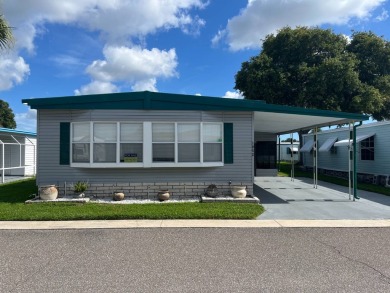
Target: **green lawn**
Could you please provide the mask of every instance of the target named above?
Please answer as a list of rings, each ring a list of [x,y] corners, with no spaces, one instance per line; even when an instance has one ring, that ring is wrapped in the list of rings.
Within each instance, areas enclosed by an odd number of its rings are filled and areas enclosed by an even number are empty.
[[[105,220],[122,219],[254,219],[264,211],[263,207],[257,204],[225,203],[181,203],[159,204],[104,204],[88,203],[84,204],[72,203],[58,203],[24,204],[31,194],[37,193],[35,183],[35,179],[30,179],[21,181],[0,185],[0,220],[4,221],[17,220],[21,221],[34,220]]]
[[[373,184],[363,183],[358,183],[357,187],[358,189],[373,192],[382,194],[390,196],[390,189],[383,186]],[[348,186],[348,180],[340,178],[325,175],[321,174],[318,174],[318,180],[319,180],[335,184],[344,186]],[[281,162],[281,167],[279,173],[278,171],[278,176],[290,176],[291,172],[291,163]],[[313,172],[307,172],[299,170],[298,166],[295,166],[295,177],[300,177],[313,178]]]

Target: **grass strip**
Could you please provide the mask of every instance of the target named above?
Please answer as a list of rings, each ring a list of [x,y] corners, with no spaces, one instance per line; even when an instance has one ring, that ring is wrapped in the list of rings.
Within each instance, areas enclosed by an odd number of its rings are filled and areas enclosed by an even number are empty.
[[[258,204],[244,203],[173,203],[151,204],[105,204],[87,203],[83,204],[77,203],[58,202],[35,204],[25,204],[24,201],[28,199],[29,195],[36,193],[35,179],[21,181],[5,184],[0,186],[0,220],[5,221],[11,221],[49,220],[53,221],[68,220],[107,220],[130,219],[253,219],[260,215],[264,210],[262,206]]]

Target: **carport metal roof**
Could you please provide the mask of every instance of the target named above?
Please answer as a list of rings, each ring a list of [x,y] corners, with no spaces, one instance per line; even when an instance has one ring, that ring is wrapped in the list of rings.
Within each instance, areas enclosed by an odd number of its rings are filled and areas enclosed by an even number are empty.
[[[164,110],[175,110],[188,111],[192,110],[211,111],[247,112],[249,111],[254,113],[254,130],[258,132],[263,132],[279,134],[290,133],[303,129],[310,129],[318,127],[368,120],[368,116],[359,114],[294,107],[270,104],[260,101],[236,99],[228,99],[216,97],[199,96],[164,93],[158,93],[146,91],[142,92],[118,93],[93,95],[48,98],[30,99],[25,99],[21,101],[27,104],[33,109],[111,109]]]

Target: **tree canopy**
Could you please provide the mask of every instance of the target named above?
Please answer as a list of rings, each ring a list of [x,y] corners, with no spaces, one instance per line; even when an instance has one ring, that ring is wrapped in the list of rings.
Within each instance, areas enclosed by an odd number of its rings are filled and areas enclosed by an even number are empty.
[[[281,141],[282,142],[290,142],[291,143],[291,138],[288,138]],[[295,139],[292,140],[294,142],[299,142]]]
[[[16,123],[14,117],[15,117],[13,112],[8,103],[2,100],[0,100],[0,127],[15,129],[16,127]]]
[[[260,54],[243,63],[235,78],[236,82],[235,89],[240,90],[246,99],[263,100],[269,103],[311,108],[369,114],[378,120],[390,119],[390,43],[371,32],[354,32],[350,41],[344,35],[336,34],[331,30],[316,28],[299,27],[294,29],[286,26],[275,35],[271,34],[266,36]]]
[[[8,24],[4,17],[0,13],[0,49],[10,48],[13,43],[13,40],[12,29]]]

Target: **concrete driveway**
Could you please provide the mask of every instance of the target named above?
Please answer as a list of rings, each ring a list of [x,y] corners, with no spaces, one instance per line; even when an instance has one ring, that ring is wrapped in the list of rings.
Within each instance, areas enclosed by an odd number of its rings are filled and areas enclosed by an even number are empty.
[[[313,188],[313,180],[306,178],[298,178],[293,181],[288,177],[255,177],[254,193],[260,200],[261,203],[267,211],[257,218],[260,219],[281,219],[304,220],[309,219],[318,220],[327,219],[340,220],[344,219],[351,220],[390,219],[390,196],[383,195],[365,191],[358,190],[358,195],[361,199],[354,201],[349,199],[348,188],[330,183],[319,181],[317,190]]]

